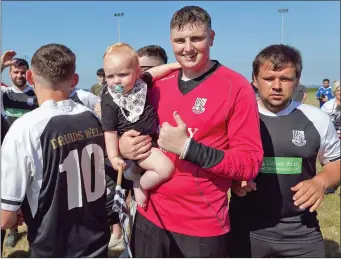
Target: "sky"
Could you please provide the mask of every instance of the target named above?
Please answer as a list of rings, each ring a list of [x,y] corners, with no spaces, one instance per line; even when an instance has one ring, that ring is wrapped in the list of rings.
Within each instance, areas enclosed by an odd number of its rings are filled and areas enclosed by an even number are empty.
[[[252,68],[252,61],[259,51],[268,45],[281,43],[281,15],[277,10],[284,7],[290,10],[284,14],[284,35],[283,42],[295,47],[301,51],[303,59],[303,73],[300,82],[305,85],[320,85],[323,78],[328,78],[332,81],[340,79],[340,2],[314,1],[289,1],[285,2],[275,1],[189,1],[58,1],[1,1],[1,16],[2,28],[1,32],[2,52],[13,48],[17,53],[17,57],[24,57],[29,61],[37,49],[43,45],[51,43],[59,43],[68,46],[76,55],[77,72],[80,76],[79,88],[89,89],[96,81],[96,71],[102,67],[103,55],[108,46],[118,41],[118,20],[113,13],[125,13],[120,19],[120,40],[131,45],[135,49],[152,44],[159,45],[165,49],[169,57],[169,62],[175,61],[169,38],[169,23],[175,11],[187,5],[197,5],[207,10],[212,19],[212,27],[216,34],[214,44],[211,50],[211,58],[238,72],[250,80]],[[2,80],[9,85],[8,69],[2,72]]]

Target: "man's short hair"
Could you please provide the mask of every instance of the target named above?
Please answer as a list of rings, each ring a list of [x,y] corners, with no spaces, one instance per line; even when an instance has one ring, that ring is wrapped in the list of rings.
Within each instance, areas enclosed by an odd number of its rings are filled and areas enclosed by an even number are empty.
[[[323,82],[328,81],[326,82],[330,83],[330,80],[328,79],[323,79]]]
[[[185,26],[189,24],[192,25],[200,26],[203,24],[207,26],[209,28],[211,28],[211,18],[207,11],[200,7],[196,6],[186,6],[175,12],[171,20],[170,25],[170,29],[176,29],[180,31],[180,30],[184,29]]]
[[[104,70],[105,69],[102,68],[98,69],[96,74],[98,75],[96,76],[103,76],[104,78],[105,74]]]
[[[167,64],[168,60],[168,58],[166,52],[161,46],[155,45],[148,45],[137,50],[137,55],[140,57],[145,57],[143,56],[150,57],[155,57],[159,58],[164,62],[162,63]]]
[[[258,76],[260,67],[265,64],[268,63],[272,64],[272,71],[280,71],[287,67],[291,67],[295,68],[296,74],[296,78],[299,79],[301,75],[303,67],[301,54],[296,48],[286,45],[280,44],[278,45],[272,45],[268,46],[259,52],[259,53],[255,58],[253,62],[253,73],[256,78]]]
[[[28,69],[29,69],[29,65],[27,61],[25,59],[19,58],[13,58],[13,62],[11,66],[15,66],[13,67],[17,68],[21,66],[26,66],[27,68]]]
[[[57,82],[64,81],[71,78],[75,74],[76,66],[76,57],[74,53],[67,47],[63,45],[59,44],[49,44],[41,47],[36,51],[32,58],[31,65],[35,73],[39,75],[52,82]]]

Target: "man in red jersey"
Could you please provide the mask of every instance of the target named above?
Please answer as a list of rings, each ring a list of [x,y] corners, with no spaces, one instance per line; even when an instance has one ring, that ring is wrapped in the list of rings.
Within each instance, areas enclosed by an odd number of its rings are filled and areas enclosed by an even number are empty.
[[[160,129],[158,144],[175,165],[174,175],[166,182],[151,191],[146,210],[139,208],[136,215],[131,244],[134,257],[226,257],[226,236],[230,229],[228,210],[227,192],[231,185],[231,181],[237,179],[251,180],[256,177],[261,165],[263,154],[260,136],[258,112],[253,90],[248,81],[239,74],[222,65],[217,61],[210,59],[210,48],[213,44],[215,34],[211,27],[211,19],[208,13],[200,7],[188,6],[176,11],[170,23],[170,38],[174,54],[182,69],[176,71],[155,82],[150,95],[159,117]],[[148,156],[151,144],[149,136],[141,136],[137,131],[129,131],[120,138],[120,150],[122,155],[128,159],[142,159]]]

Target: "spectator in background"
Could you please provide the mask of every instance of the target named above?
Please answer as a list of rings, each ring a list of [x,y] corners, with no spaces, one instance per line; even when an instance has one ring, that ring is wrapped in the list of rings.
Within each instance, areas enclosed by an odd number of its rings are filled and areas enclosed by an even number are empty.
[[[98,96],[97,96],[94,94],[84,90],[77,87],[76,86],[70,94],[70,99],[71,99],[75,102],[76,102],[85,106],[91,110],[95,110],[96,105],[99,104],[100,104],[101,98]]]
[[[340,135],[341,127],[341,120],[340,99],[340,81],[334,81],[332,89],[333,94],[336,97],[326,102],[321,108],[324,111],[328,114],[333,122],[335,128],[340,139],[341,133]],[[335,193],[338,187],[334,188],[327,188],[324,194],[328,194]]]
[[[102,91],[105,84],[106,83],[105,78],[105,74],[103,68],[100,68],[97,72],[97,77],[98,83],[95,84],[91,87],[90,92],[98,96],[100,96],[102,95]]]
[[[140,66],[143,72],[153,67],[158,66],[163,64],[167,64],[168,58],[166,53],[164,49],[161,47],[157,45],[148,45],[137,50],[137,54],[139,58]]]
[[[9,69],[9,76],[12,82],[12,85],[8,87],[4,86],[1,86],[1,113],[7,120],[10,126],[17,119],[26,113],[36,109],[38,105],[35,93],[33,88],[27,84],[26,73],[29,68],[28,62],[24,59],[19,58],[15,58],[17,53],[13,50],[5,51],[1,57],[0,65],[1,67],[1,73],[7,66]],[[18,228],[15,225],[9,232],[5,245],[8,247],[14,247],[16,244],[19,238]]]
[[[330,83],[329,79],[323,79],[323,86],[319,88],[316,94],[316,98],[319,100],[320,104],[320,108],[321,108],[323,104],[329,100],[330,100],[335,97],[334,96],[332,92],[332,88],[330,87]]]
[[[305,103],[305,102],[307,98],[307,90],[305,86],[301,84],[299,84],[295,91],[294,96],[293,94],[292,100],[298,102],[303,103],[301,104]]]

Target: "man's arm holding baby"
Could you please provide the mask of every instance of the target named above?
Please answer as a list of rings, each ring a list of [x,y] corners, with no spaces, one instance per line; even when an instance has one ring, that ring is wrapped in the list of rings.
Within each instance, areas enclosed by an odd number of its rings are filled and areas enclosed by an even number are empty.
[[[149,87],[150,86],[151,86],[153,82],[171,73],[176,70],[180,69],[181,67],[179,63],[177,62],[173,62],[175,63],[171,63],[153,67],[149,69],[141,75],[141,79],[147,83]]]

